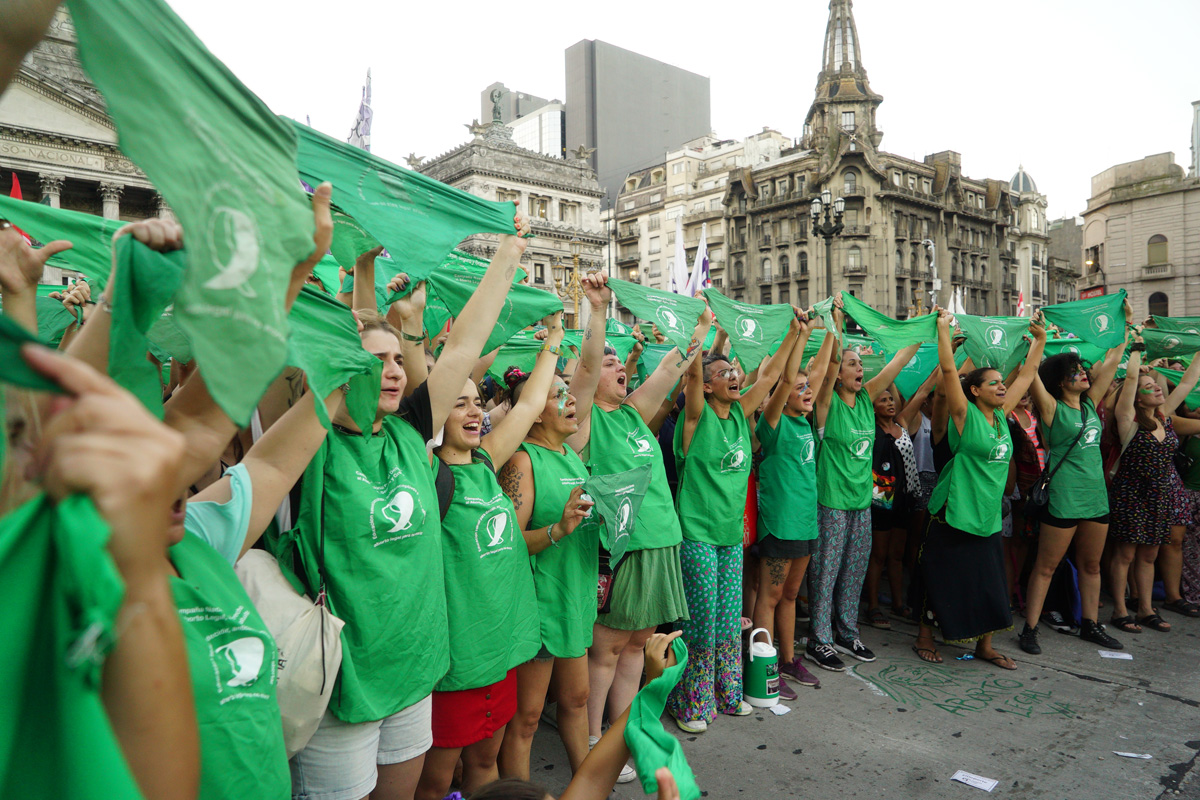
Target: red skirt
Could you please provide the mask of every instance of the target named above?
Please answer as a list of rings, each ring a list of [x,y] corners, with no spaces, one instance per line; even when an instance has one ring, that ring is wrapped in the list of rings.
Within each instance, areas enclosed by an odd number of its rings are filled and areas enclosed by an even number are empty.
[[[460,748],[490,738],[514,717],[517,706],[517,687],[515,668],[509,670],[503,679],[491,685],[474,689],[449,692],[432,692],[432,722],[433,748]]]

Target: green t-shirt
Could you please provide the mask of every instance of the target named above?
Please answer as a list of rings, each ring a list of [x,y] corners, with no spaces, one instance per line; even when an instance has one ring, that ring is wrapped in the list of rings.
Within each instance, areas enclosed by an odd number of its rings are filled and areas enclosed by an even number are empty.
[[[1101,423],[1091,398],[1083,398],[1082,407],[1086,412],[1086,424],[1082,420],[1080,411],[1070,407],[1061,401],[1057,403],[1054,419],[1048,434],[1043,428],[1042,433],[1048,449],[1047,467],[1055,471],[1049,486],[1049,511],[1052,516],[1062,519],[1089,519],[1102,516],[1109,512],[1108,498],[1103,472],[1103,461],[1100,449]],[[1064,461],[1063,457],[1084,424],[1086,429]]]
[[[674,507],[666,474],[661,447],[635,407],[625,404],[610,413],[595,405],[592,410],[590,441],[582,454],[585,464],[593,475],[615,474],[646,464],[652,466],[652,478],[636,519],[635,531],[626,552],[675,546],[682,541],[682,529]]]
[[[308,587],[321,586],[318,570],[323,535],[327,595],[331,612],[343,620],[343,660],[329,710],[344,722],[378,721],[425,698],[450,668],[440,518],[432,471],[422,436],[402,418],[386,417],[379,433],[367,435],[334,427],[304,473],[296,533]]]
[[[820,504],[827,508],[850,511],[867,509],[871,505],[873,482],[872,474],[873,448],[876,427],[872,403],[868,391],[864,388],[857,393],[853,408],[844,402],[835,390],[833,394],[824,425],[817,463],[818,496]]]
[[[743,539],[745,509],[749,477],[752,461],[749,425],[739,401],[730,405],[728,418],[722,419],[706,401],[686,454],[683,450],[684,420],[675,427],[674,450],[679,478],[677,508],[685,539],[720,546],[740,545]]]
[[[952,419],[948,426],[948,441],[953,457],[942,471],[929,500],[930,514],[946,506],[945,520],[954,528],[980,536],[988,536],[1000,532],[1002,525],[1001,506],[1013,448],[1007,423],[1001,410],[994,411],[994,425],[988,424],[983,413],[973,403],[969,403],[961,435]]]
[[[597,614],[596,594],[598,580],[599,526],[581,524],[569,535],[561,539],[556,546],[549,547],[530,557],[536,591],[543,646],[555,657],[572,658],[584,655],[591,644],[593,627]],[[588,473],[581,459],[568,446],[561,453],[527,442],[520,447],[530,458],[535,496],[528,529],[540,529],[560,520],[571,491],[587,479]]]
[[[479,450],[479,460],[463,465],[447,465],[454,476],[454,496],[442,524],[443,558],[451,667],[435,688],[439,691],[457,691],[485,687],[502,680],[510,669],[534,657],[540,648],[540,626],[533,578],[529,566],[529,554],[511,501],[501,490],[486,451]],[[439,630],[425,630],[425,635],[438,636]]]
[[[784,540],[812,540],[818,538],[816,452],[814,435],[808,420],[803,417],[783,414],[775,427],[770,426],[764,417],[758,421],[755,432],[765,457],[759,466],[758,479],[759,532]]]
[[[251,786],[253,796],[283,800],[290,796],[291,783],[276,692],[277,649],[272,637],[225,556],[191,532],[170,549],[170,558],[181,576],[170,580],[187,647],[200,740],[201,758],[200,800],[237,800],[246,796]]]

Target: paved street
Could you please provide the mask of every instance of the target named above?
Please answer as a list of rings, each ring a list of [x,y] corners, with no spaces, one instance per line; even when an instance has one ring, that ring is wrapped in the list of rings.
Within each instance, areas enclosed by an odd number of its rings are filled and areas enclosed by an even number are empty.
[[[1050,800],[1144,800],[1200,797],[1200,621],[1167,614],[1173,632],[1120,636],[1133,661],[1102,659],[1096,646],[1042,627],[1043,656],[1027,657],[1016,647],[1015,632],[997,636],[997,648],[1018,660],[1018,671],[1006,672],[987,664],[955,660],[964,650],[941,645],[946,664],[926,666],[910,652],[916,626],[895,623],[892,632],[863,627],[863,639],[879,658],[843,674],[821,672],[820,690],[798,689],[800,697],[784,717],[758,711],[747,718],[722,717],[701,737],[686,736],[667,720],[668,729],[680,737],[701,788],[709,798],[761,797],[848,798],[1000,798]],[[533,776],[557,794],[570,776],[562,748],[552,727],[544,725],[535,744]],[[958,769],[1000,781],[991,793],[949,780]],[[634,783],[613,793],[620,800],[646,797]],[[1113,750],[1152,755],[1148,760],[1118,757]]]

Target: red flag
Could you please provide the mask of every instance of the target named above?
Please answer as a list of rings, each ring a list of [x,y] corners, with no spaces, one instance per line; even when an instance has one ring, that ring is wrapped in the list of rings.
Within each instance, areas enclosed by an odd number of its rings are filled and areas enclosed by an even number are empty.
[[[1025,303],[1023,295],[1023,291],[1019,292],[1016,313],[1017,316],[1025,316]]]
[[[23,197],[17,175],[13,172],[11,176],[10,198],[21,200]],[[19,227],[13,224],[13,228],[25,239],[27,243],[32,243],[32,238]]]

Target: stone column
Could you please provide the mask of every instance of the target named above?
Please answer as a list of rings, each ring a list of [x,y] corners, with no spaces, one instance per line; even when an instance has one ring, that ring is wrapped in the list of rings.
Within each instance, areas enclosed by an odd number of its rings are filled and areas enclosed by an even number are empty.
[[[39,182],[43,201],[49,200],[49,205],[54,208],[61,208],[60,198],[65,179],[62,175],[46,174],[39,174]]]
[[[172,210],[163,195],[155,193],[154,198],[156,206],[156,216],[161,219],[174,219],[174,215]]]
[[[100,183],[98,189],[102,198],[103,206],[102,216],[107,219],[119,219],[120,211],[120,201],[124,186],[120,184],[110,183]]]

